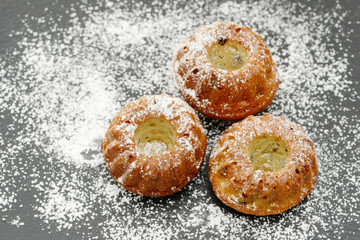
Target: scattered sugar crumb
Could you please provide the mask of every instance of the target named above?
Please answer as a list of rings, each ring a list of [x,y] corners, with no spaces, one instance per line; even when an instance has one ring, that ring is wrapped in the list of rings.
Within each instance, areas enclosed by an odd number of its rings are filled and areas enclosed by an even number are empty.
[[[154,140],[150,142],[146,142],[145,146],[144,147],[143,151],[145,154],[154,155],[160,155],[165,153],[169,151],[167,151],[167,146],[164,142],[156,140]]]
[[[17,46],[0,57],[0,213],[1,224],[10,224],[21,229],[26,228],[29,218],[39,223],[43,231],[52,234],[65,231],[85,239],[173,239],[236,238],[240,236],[246,239],[333,239],[356,238],[359,234],[360,215],[359,133],[360,125],[358,103],[360,99],[359,86],[352,73],[350,49],[351,35],[360,21],[349,23],[348,13],[338,1],[326,9],[303,2],[289,3],[285,1],[228,2],[208,1],[185,2],[164,0],[146,3],[129,0],[121,2],[95,0],[93,4],[86,4],[87,0],[71,5],[65,14],[69,22],[64,28],[63,18],[52,17],[50,9],[45,7],[43,16],[22,16],[23,29],[11,32],[11,37],[18,40]],[[172,61],[173,54],[183,39],[201,25],[210,24],[218,20],[231,21],[249,26],[264,38],[279,69],[280,83],[276,97],[266,111],[278,116],[285,115],[295,122],[302,125],[315,144],[320,171],[315,189],[302,203],[280,215],[260,218],[240,214],[225,206],[214,196],[207,175],[207,162],[211,150],[220,135],[231,123],[200,116],[208,136],[208,148],[204,164],[195,179],[180,192],[165,198],[148,198],[136,196],[123,189],[111,178],[100,152],[100,145],[110,121],[124,104],[146,94],[167,94],[180,96],[173,82]],[[22,210],[25,205],[35,215],[29,216]]]

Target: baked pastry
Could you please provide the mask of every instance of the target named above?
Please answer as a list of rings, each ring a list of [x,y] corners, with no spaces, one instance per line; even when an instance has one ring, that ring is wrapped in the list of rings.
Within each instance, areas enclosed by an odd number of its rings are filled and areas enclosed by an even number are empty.
[[[206,149],[207,143],[206,135],[198,117],[193,109],[185,102],[179,99],[166,95],[147,95],[135,101],[128,103],[113,119],[102,143],[101,150],[104,155],[107,167],[115,180],[121,185],[128,190],[139,195],[159,197],[169,195],[178,191],[186,185],[197,174],[203,161]]]
[[[318,172],[315,151],[312,141],[305,134],[301,126],[291,122],[287,117],[275,117],[269,113],[259,117],[250,116],[240,122],[234,124],[225,130],[217,142],[211,154],[209,162],[209,178],[216,196],[224,203],[240,212],[260,216],[277,214],[283,212],[296,205],[313,190]]]
[[[244,118],[249,115],[255,114],[263,110],[270,104],[274,97],[278,87],[279,82],[278,71],[271,54],[262,37],[255,33],[248,27],[230,23],[217,22],[208,26],[201,26],[197,31],[186,38],[175,55],[173,62],[176,83],[180,92],[186,101],[194,108],[200,112],[211,117],[224,120],[238,120]]]

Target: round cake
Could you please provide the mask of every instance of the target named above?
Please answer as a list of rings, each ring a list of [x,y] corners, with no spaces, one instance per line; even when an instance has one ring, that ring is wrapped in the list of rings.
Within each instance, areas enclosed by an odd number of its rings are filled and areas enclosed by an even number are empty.
[[[248,27],[230,23],[217,22],[208,26],[201,26],[197,31],[186,38],[176,53],[173,61],[173,65],[175,74],[175,81],[181,94],[190,105],[200,112],[211,117],[224,120],[238,120],[257,113],[263,110],[270,104],[274,97],[278,87],[279,82],[278,71],[271,54],[262,37],[255,33]]]
[[[315,151],[312,141],[306,136],[302,128],[285,117],[275,117],[269,113],[259,117],[250,116],[240,122],[234,124],[224,131],[214,147],[209,160],[209,177],[215,194],[222,202],[240,212],[259,216],[270,215],[281,213],[296,205],[310,193],[314,188],[318,172]]]
[[[101,150],[105,158],[107,167],[115,180],[126,189],[134,193],[139,195],[159,197],[169,195],[178,191],[190,182],[200,169],[205,154],[207,143],[205,132],[195,111],[185,102],[179,99],[166,95],[148,95],[127,104],[115,117],[112,121],[107,131],[101,146]]]

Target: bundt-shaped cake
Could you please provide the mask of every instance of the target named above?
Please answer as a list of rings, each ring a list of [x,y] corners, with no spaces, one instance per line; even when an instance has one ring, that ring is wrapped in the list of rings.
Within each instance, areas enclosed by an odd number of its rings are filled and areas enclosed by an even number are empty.
[[[272,101],[278,88],[279,80],[277,68],[273,61],[272,56],[262,37],[255,33],[248,27],[230,23],[217,22],[208,26],[201,26],[197,31],[186,38],[176,53],[173,61],[173,65],[175,74],[175,81],[181,94],[190,105],[200,112],[211,117],[224,120],[238,120],[244,118],[249,115],[255,114],[265,109]]]
[[[312,142],[305,134],[302,128],[285,117],[275,117],[269,113],[259,117],[250,116],[240,122],[234,124],[225,130],[217,142],[211,154],[209,162],[209,178],[216,196],[224,203],[240,212],[260,216],[277,214],[283,212],[296,205],[313,190],[318,173],[315,150]]]
[[[137,194],[147,196],[164,196],[169,195],[178,191],[191,181],[200,169],[205,154],[207,143],[206,135],[198,117],[193,109],[185,102],[179,99],[166,95],[148,95],[127,104],[113,119],[102,143],[101,150],[104,155],[107,167],[115,180],[126,189]]]

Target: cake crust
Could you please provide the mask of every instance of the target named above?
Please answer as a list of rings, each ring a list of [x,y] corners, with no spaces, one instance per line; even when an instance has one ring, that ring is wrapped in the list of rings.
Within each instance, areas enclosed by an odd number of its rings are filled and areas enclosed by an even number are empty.
[[[222,202],[240,212],[259,216],[270,215],[281,213],[295,206],[311,192],[314,188],[318,172],[315,150],[312,142],[305,134],[301,126],[291,122],[287,117],[275,117],[270,114],[265,114],[260,117],[250,116],[240,122],[234,124],[224,131],[212,151],[209,161],[209,178],[216,195]],[[288,153],[288,163],[280,170],[275,172],[271,172],[260,170],[255,170],[252,162],[249,157],[249,146],[254,139],[265,136],[269,136],[280,139],[286,144]]]
[[[146,95],[135,101],[128,103],[114,118],[111,122],[101,146],[101,150],[104,156],[107,167],[114,179],[127,190],[139,195],[159,197],[169,195],[178,191],[190,182],[193,177],[197,174],[202,164],[206,149],[207,143],[205,132],[195,111],[185,102],[179,99],[166,95]],[[145,121],[152,118],[162,118],[169,122],[174,128],[176,132],[176,140],[172,149],[168,152],[158,155],[150,155],[140,151],[135,142],[135,132],[139,125]]]
[[[248,26],[240,26],[234,23],[229,23],[217,22],[213,24],[201,26],[196,32],[185,39],[176,53],[173,60],[174,78],[180,92],[184,98],[193,108],[206,115],[218,119],[235,121],[257,113],[265,109],[271,102],[275,96],[279,82],[278,70],[272,58],[270,51],[266,45],[264,39],[254,32]],[[220,69],[211,64],[209,57],[209,51],[212,46],[217,43],[222,44],[228,40],[239,43],[247,50],[247,59],[245,64],[239,69],[231,71]]]

